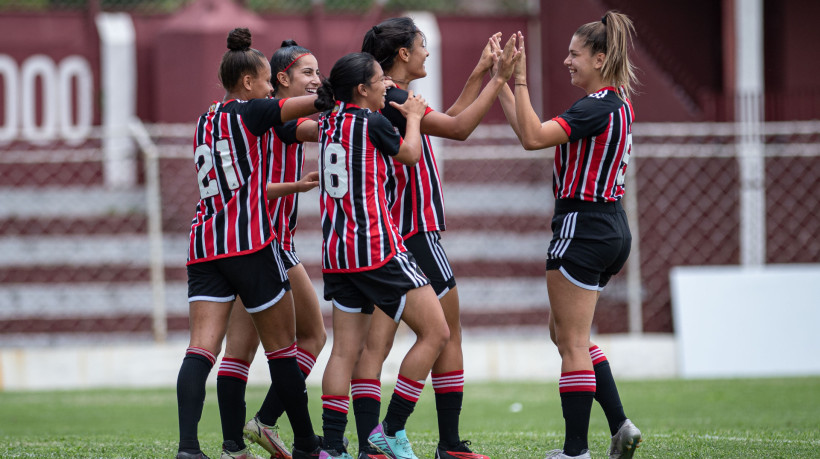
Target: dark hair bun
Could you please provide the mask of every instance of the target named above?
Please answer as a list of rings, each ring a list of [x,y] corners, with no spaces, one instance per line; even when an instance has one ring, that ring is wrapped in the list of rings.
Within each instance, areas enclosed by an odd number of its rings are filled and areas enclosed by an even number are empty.
[[[283,40],[282,42],[280,46],[280,47],[285,48],[283,47],[299,46],[293,39]]]
[[[234,28],[229,34],[227,40],[227,49],[234,51],[244,51],[249,49],[252,43],[250,30],[246,28]]]

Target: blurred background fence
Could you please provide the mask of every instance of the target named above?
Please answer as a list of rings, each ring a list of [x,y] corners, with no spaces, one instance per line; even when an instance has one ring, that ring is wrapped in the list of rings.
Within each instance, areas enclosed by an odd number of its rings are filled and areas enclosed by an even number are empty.
[[[639,33],[635,55],[643,83],[635,99],[634,153],[629,168],[626,205],[635,236],[629,265],[603,292],[594,324],[596,333],[674,333],[669,270],[681,265],[741,265],[747,251],[758,251],[763,264],[820,262],[820,92],[812,75],[814,62],[785,52],[812,42],[811,18],[820,14],[820,3],[797,0],[764,3],[766,39],[760,53],[767,61],[762,113],[756,133],[763,148],[761,175],[749,174],[745,125],[734,123],[735,71],[724,64],[737,56],[729,7],[744,0],[696,0],[685,5],[664,5],[648,0],[540,0],[243,0],[0,0],[0,163],[0,343],[53,343],[80,337],[93,340],[156,339],[187,333],[186,240],[197,197],[192,151],[194,110],[222,93],[213,79],[227,29],[253,22],[254,42],[268,48],[291,36],[314,51],[324,67],[358,46],[363,32],[383,18],[411,9],[434,12],[443,45],[428,58],[428,69],[440,58],[441,102],[455,100],[488,35],[496,31],[526,30],[533,103],[544,119],[563,111],[580,93],[568,85],[562,62],[568,38],[577,25],[615,6],[634,16]],[[467,142],[443,141],[437,155],[444,176],[448,231],[442,237],[458,279],[465,328],[498,330],[546,326],[548,305],[543,266],[550,237],[552,150],[524,152],[496,105]],[[302,197],[296,247],[321,297],[319,204],[314,191]],[[748,224],[742,210],[748,189],[757,190],[763,214],[759,220],[760,239],[744,242]],[[676,31],[695,20],[717,26],[682,40]],[[129,126],[109,122],[111,107],[138,115]],[[131,65],[124,73],[135,82],[112,75],[106,66]],[[316,146],[308,145],[307,169],[316,169]],[[238,2],[243,11],[224,7]],[[130,38],[131,48],[116,47]]]
[[[22,142],[11,143],[0,156],[0,341],[52,342],[80,333],[124,338],[164,337],[164,324],[170,333],[187,331],[185,256],[188,229],[197,197],[191,153],[191,124],[149,124],[139,143],[139,184],[129,189],[106,189],[98,129],[82,147],[39,149]],[[603,293],[595,324],[598,333],[630,332],[627,318],[629,298],[640,298],[641,332],[673,332],[669,282],[669,268],[682,265],[736,265],[740,263],[740,175],[734,123],[635,123],[635,147],[627,193],[637,198],[626,202],[635,232],[634,257],[639,261],[617,277]],[[507,125],[482,125],[467,142],[445,142],[439,157],[444,173],[448,228],[443,239],[459,282],[465,327],[545,326],[548,303],[543,275],[552,205],[550,150],[524,152]],[[820,122],[765,123],[766,263],[811,263],[820,259],[820,188]],[[296,247],[321,297],[319,205],[314,190],[302,197]],[[307,169],[316,169],[315,145],[308,146]],[[150,275],[152,257],[159,257],[159,277]],[[152,250],[150,218],[158,221],[152,236],[161,243]],[[628,283],[629,269],[639,269],[638,283]],[[152,197],[157,198],[162,212],[150,211]],[[156,155],[156,168],[145,153]],[[330,313],[329,304],[322,302],[325,315]]]

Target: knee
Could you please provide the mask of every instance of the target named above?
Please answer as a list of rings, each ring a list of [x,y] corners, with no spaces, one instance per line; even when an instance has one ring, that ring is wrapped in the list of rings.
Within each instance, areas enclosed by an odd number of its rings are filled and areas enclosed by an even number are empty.
[[[444,326],[438,328],[433,336],[434,342],[439,350],[439,351],[443,350],[450,340],[452,335],[449,327],[448,327],[445,322]]]
[[[319,328],[317,327],[308,334],[301,336],[297,332],[297,343],[299,347],[308,351],[316,355],[323,349],[327,341],[327,334],[324,329],[324,327]]]
[[[579,338],[577,339],[559,339],[556,343],[560,355],[563,359],[569,356],[580,357],[589,357],[589,350],[588,339]]]

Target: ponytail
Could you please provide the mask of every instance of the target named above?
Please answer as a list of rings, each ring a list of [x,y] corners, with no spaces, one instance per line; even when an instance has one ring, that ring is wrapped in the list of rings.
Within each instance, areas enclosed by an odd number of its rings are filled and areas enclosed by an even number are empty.
[[[335,105],[335,100],[330,81],[326,78],[322,78],[322,85],[316,90],[317,98],[314,102],[314,106],[320,111],[324,111],[332,109]]]
[[[361,84],[367,84],[375,73],[375,60],[373,56],[367,53],[350,53],[339,59],[334,65],[328,78],[322,80],[322,84],[317,90],[317,98],[314,104],[316,108],[322,111],[333,108],[336,101],[349,102],[353,99],[353,91]]]
[[[584,46],[589,47],[593,55],[600,53],[605,54],[605,59],[601,70],[603,81],[614,85],[619,88],[623,87],[625,96],[629,97],[633,86],[638,83],[634,66],[629,59],[628,48],[632,45],[632,41],[635,31],[633,23],[629,17],[621,13],[610,10],[605,13],[601,20],[583,25],[573,34],[584,40]]]

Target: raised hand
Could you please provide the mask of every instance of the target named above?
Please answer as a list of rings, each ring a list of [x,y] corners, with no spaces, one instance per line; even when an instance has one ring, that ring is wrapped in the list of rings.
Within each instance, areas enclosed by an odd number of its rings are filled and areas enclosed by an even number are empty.
[[[502,35],[502,32],[498,32],[489,37],[488,41],[483,50],[477,66],[478,69],[484,72],[491,70],[494,66],[496,50],[500,50],[500,46],[498,44]]]
[[[520,55],[520,57],[515,66],[513,74],[515,78],[515,82],[519,84],[526,84],[527,80],[526,59],[524,37],[520,30],[517,34],[518,40],[518,46],[517,50]]]
[[[514,33],[506,43],[499,57],[498,56],[497,68],[495,76],[501,78],[505,81],[509,79],[512,75],[517,62],[521,59],[521,54],[519,50],[516,46],[516,36]]]

